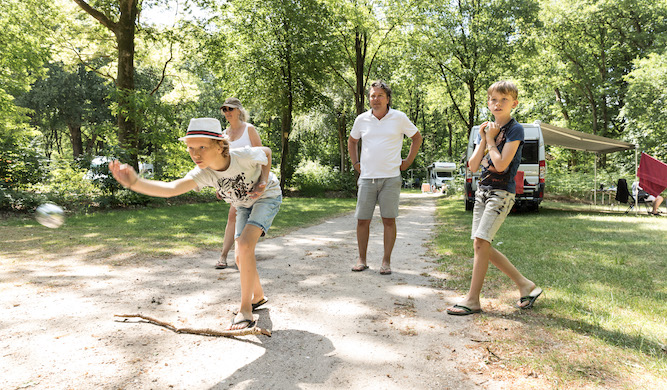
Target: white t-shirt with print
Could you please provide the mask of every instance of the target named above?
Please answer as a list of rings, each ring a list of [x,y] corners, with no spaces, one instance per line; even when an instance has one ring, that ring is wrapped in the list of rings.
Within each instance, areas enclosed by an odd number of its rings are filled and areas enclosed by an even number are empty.
[[[355,139],[362,139],[361,152],[361,171],[360,178],[387,178],[399,176],[402,159],[401,154],[404,136],[411,137],[417,133],[418,129],[403,112],[389,108],[388,112],[380,121],[372,114],[372,110],[360,114],[355,120],[350,136]]]
[[[276,197],[281,194],[279,182],[274,174],[270,171],[265,191],[259,198],[251,199],[249,195],[261,174],[261,169],[268,161],[266,154],[260,147],[246,147],[244,148],[230,150],[230,165],[225,171],[218,171],[208,168],[202,169],[195,167],[185,177],[193,179],[197,184],[197,192],[205,187],[213,187],[223,200],[235,207],[251,207],[258,199]]]

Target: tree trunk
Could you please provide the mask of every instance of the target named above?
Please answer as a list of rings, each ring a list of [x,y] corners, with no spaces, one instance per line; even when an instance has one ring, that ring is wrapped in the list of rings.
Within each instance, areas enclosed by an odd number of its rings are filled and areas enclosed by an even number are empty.
[[[73,156],[74,159],[83,155],[83,145],[81,131],[81,124],[68,123],[67,125],[70,133],[70,137],[71,141]]]
[[[448,134],[448,139],[449,149],[448,154],[450,158],[451,159],[453,155],[453,147],[452,143],[453,139],[452,126],[450,122],[447,122]]]
[[[554,91],[556,95],[556,99],[561,109],[561,112],[569,128],[569,124],[570,120],[569,115],[562,98],[561,95],[560,91],[558,87],[557,86],[554,90]]]
[[[355,37],[355,52],[356,56],[355,71],[356,82],[355,101],[356,114],[359,115],[365,111],[365,94],[366,94],[364,82],[364,71],[367,47],[367,38],[365,34],[357,31]]]
[[[343,106],[342,110],[338,113],[337,118],[337,128],[340,157],[340,168],[341,172],[348,172],[347,155],[347,139],[346,124],[345,107]]]
[[[292,125],[292,98],[288,96],[288,102],[287,107],[283,107],[281,118],[281,154],[280,177],[280,186],[284,189],[288,178],[289,150],[289,137]]]
[[[130,163],[138,169],[138,152],[139,138],[133,113],[134,109],[132,102],[134,91],[134,56],[135,48],[134,44],[135,24],[138,13],[138,0],[119,0],[120,17],[117,23],[111,20],[98,10],[92,7],[84,0],[72,0],[86,12],[108,29],[113,32],[116,38],[118,50],[118,69],[116,81],[116,85],[118,92],[118,104],[119,108],[118,121],[118,133],[120,144],[128,152]]]
[[[469,93],[470,97],[470,101],[468,117],[468,122],[467,126],[469,132],[475,122],[476,99],[475,98],[475,80],[469,80],[467,84],[468,84]]]
[[[139,138],[134,116],[133,103],[135,85],[134,80],[134,56],[135,48],[134,43],[135,27],[135,23],[137,15],[137,0],[120,0],[120,16],[115,33],[118,45],[118,70],[116,83],[119,93],[119,112],[118,116],[119,138],[121,145],[129,154],[130,162],[137,170],[138,166]]]

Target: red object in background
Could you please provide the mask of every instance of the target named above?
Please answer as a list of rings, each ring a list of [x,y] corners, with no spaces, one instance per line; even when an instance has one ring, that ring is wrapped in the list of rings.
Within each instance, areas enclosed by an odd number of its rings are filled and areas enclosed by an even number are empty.
[[[667,164],[660,161],[647,154],[642,153],[638,170],[637,175],[639,178],[639,184],[642,189],[648,193],[656,197],[667,188]]]
[[[523,194],[524,192],[524,172],[522,171],[517,171],[517,173],[515,177],[516,188],[515,193],[518,194]]]

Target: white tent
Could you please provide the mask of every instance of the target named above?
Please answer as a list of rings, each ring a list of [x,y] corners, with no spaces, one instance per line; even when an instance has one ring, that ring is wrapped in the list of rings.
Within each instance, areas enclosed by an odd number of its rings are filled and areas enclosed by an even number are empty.
[[[597,154],[604,154],[619,151],[635,149],[635,172],[637,172],[637,146],[633,144],[617,140],[596,135],[559,127],[544,123],[540,123],[546,145],[556,145],[570,149],[594,152]],[[597,159],[596,157],[594,169],[594,202],[596,202],[597,188]],[[635,211],[637,211],[637,205],[635,205]]]

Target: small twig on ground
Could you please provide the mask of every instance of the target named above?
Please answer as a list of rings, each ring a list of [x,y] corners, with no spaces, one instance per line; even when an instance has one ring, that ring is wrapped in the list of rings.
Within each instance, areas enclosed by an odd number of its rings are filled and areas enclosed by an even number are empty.
[[[265,335],[271,337],[271,331],[267,329],[263,329],[256,326],[238,330],[225,330],[219,331],[206,328],[207,329],[178,328],[171,324],[151,317],[140,314],[131,314],[119,315],[117,314],[113,317],[134,318],[140,318],[150,323],[164,327],[177,333],[183,333],[219,337],[233,337],[249,335]]]
[[[488,352],[489,352],[491,356],[495,357],[498,361],[502,360],[501,358],[497,356],[494,352],[491,351],[489,347],[486,348]]]

